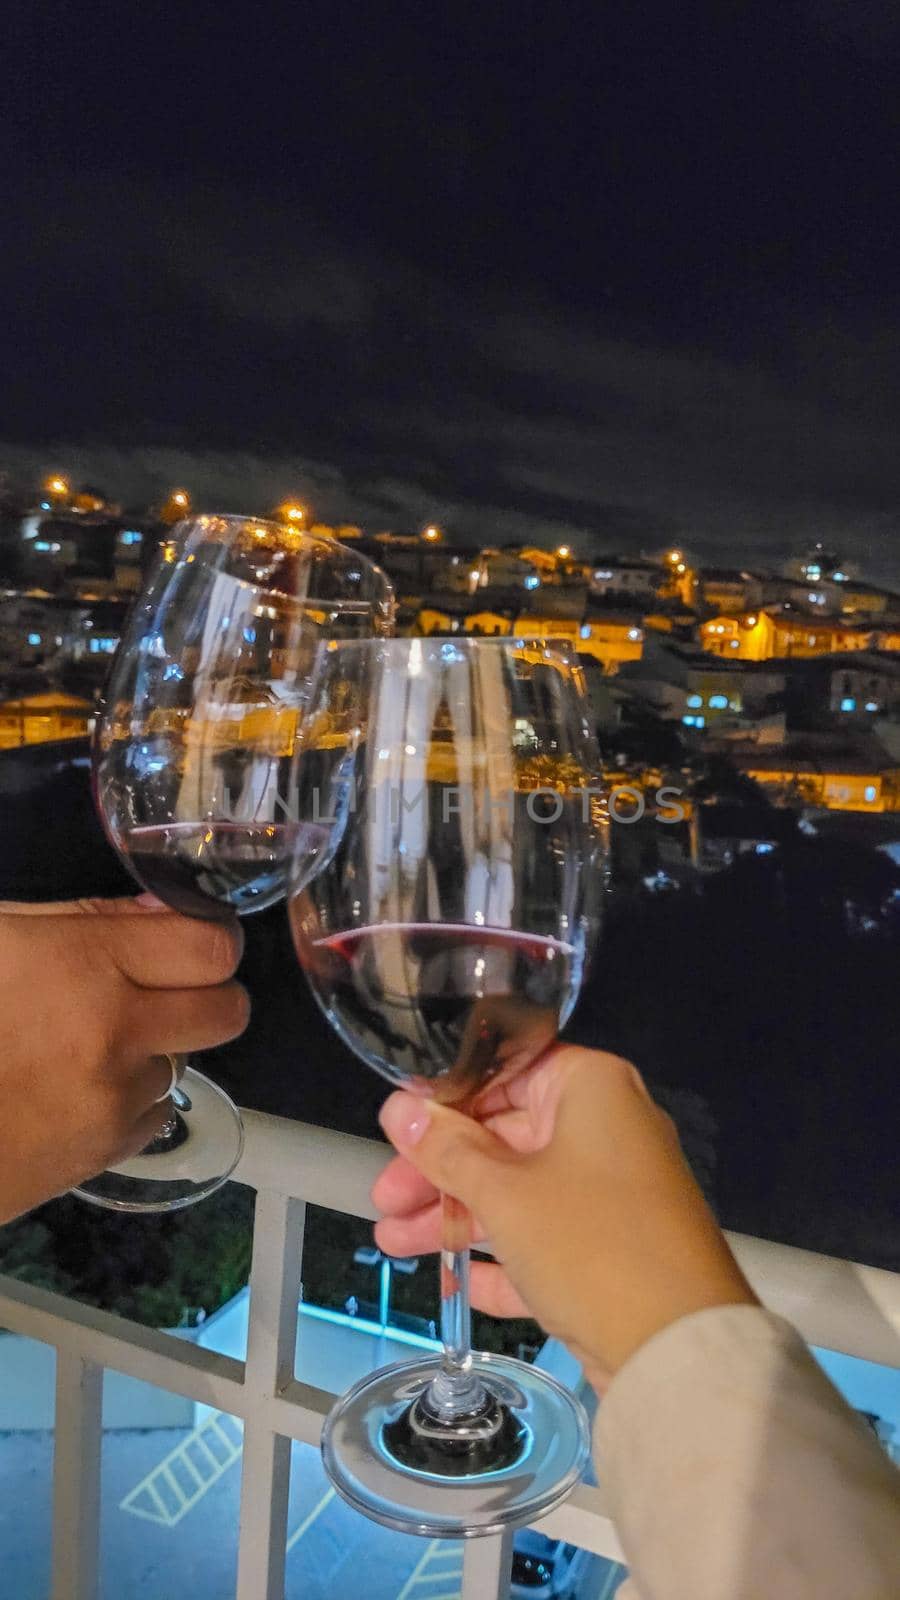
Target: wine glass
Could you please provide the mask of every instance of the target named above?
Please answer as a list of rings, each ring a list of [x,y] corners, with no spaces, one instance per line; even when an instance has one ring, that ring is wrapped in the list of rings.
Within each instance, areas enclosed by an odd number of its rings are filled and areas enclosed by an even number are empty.
[[[299,961],[327,1018],[350,1050],[391,1081],[477,1116],[482,1093],[530,1064],[549,1045],[575,1005],[596,921],[597,835],[592,809],[596,771],[579,666],[541,643],[429,638],[324,646],[307,707],[297,785],[297,817],[330,817],[338,832],[330,871],[309,878],[301,855],[287,907]],[[544,1372],[508,1357],[471,1352],[468,1280],[472,1220],[458,1201],[444,1196],[441,1277],[443,1354],[381,1369],[359,1381],[333,1408],[322,1435],[325,1466],[336,1488],[356,1508],[391,1527],[432,1536],[469,1536],[532,1520],[563,1499],[579,1478],[590,1447],[585,1412],[575,1397]]]
[[[330,829],[314,821],[300,825],[292,805],[293,756],[317,646],[325,639],[362,637],[391,627],[393,594],[382,571],[347,547],[277,524],[244,517],[204,516],[178,524],[132,617],[114,664],[93,743],[94,798],[108,837],[141,886],[183,914],[214,920],[265,909],[284,897],[289,864],[305,860],[309,871],[326,860]],[[227,1095],[205,1075],[188,1066],[173,1086],[169,1121],[147,1149],[81,1185],[76,1192],[99,1204],[130,1211],[169,1211],[196,1202],[223,1184],[239,1160],[243,1138],[239,1113]]]

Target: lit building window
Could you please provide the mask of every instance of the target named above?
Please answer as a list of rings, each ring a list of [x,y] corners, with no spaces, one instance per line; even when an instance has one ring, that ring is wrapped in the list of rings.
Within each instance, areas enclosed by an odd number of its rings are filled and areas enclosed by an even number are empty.
[[[856,708],[856,701],[854,697],[844,697],[841,701],[841,706],[840,708],[842,712],[855,712]]]
[[[703,705],[703,699],[702,695],[694,693],[687,696],[686,705],[691,708],[697,708]]]
[[[727,696],[719,693],[711,695],[709,699],[709,705],[710,709],[726,709],[728,704]]]

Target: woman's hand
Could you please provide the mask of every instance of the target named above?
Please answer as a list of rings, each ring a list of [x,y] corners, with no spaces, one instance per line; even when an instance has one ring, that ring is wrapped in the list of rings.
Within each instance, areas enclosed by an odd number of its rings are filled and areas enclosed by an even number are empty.
[[[478,1122],[435,1102],[399,1090],[382,1107],[381,1124],[399,1154],[376,1181],[372,1199],[383,1215],[376,1228],[376,1243],[388,1254],[406,1256],[440,1249],[440,1190],[467,1204],[477,1221],[478,1238],[487,1237],[499,1263],[475,1262],[472,1271],[472,1304],[495,1316],[530,1315],[569,1346],[582,1361],[594,1386],[602,1387],[633,1351],[660,1329],[692,1311],[720,1303],[757,1303],[683,1158],[673,1123],[654,1104],[635,1068],[616,1056],[560,1045],[512,1079],[491,1085],[478,1100]]]

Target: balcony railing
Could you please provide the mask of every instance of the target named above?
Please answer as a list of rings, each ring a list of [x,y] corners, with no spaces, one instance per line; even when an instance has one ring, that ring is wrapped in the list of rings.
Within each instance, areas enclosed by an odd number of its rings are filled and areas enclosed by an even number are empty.
[[[106,1368],[155,1384],[243,1420],[243,1451],[236,1600],[283,1600],[291,1440],[315,1445],[334,1396],[295,1379],[294,1365],[305,1207],[307,1202],[359,1217],[373,1217],[368,1191],[387,1154],[382,1144],[248,1111],[246,1149],[235,1178],[257,1190],[246,1361],[241,1361],[0,1275],[0,1326],[55,1346],[57,1360],[53,1516],[53,1600],[96,1600],[98,1592],[102,1377]],[[790,1319],[811,1344],[900,1368],[900,1275],[738,1235],[730,1240],[750,1281],[767,1304]],[[608,1558],[623,1559],[600,1489],[581,1485],[568,1502],[538,1524],[542,1532]],[[506,1600],[509,1582],[511,1536],[477,1539],[464,1544],[461,1600]]]

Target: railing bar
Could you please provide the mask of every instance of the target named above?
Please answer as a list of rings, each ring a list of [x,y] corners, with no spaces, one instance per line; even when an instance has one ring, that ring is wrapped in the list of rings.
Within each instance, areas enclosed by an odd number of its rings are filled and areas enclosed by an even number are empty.
[[[251,1268],[245,1390],[255,1401],[273,1402],[294,1379],[301,1255],[306,1205],[296,1199],[264,1189],[257,1194]],[[283,1600],[290,1473],[290,1439],[275,1433],[254,1402],[247,1410],[244,1433],[236,1600]]]
[[[52,1600],[98,1600],[100,1491],[103,1368],[70,1350],[57,1351],[53,1489],[53,1553]]]
[[[502,1534],[465,1541],[463,1553],[463,1572],[460,1600],[508,1600],[511,1573],[513,1530],[508,1528]]]

